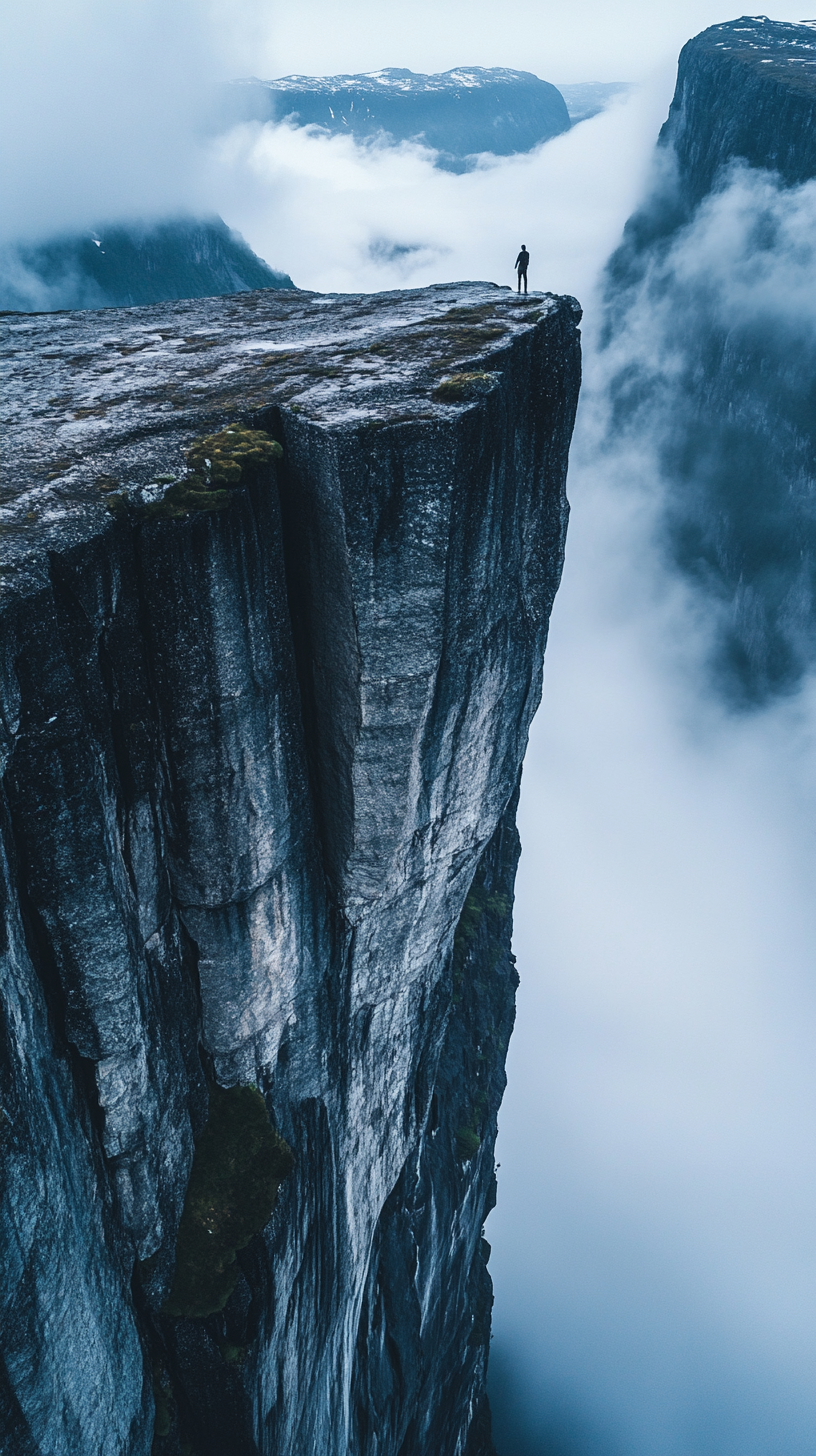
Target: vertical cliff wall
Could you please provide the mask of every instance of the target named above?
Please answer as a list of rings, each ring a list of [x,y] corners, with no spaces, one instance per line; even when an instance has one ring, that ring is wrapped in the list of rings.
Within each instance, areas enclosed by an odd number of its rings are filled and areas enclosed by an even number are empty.
[[[674,560],[707,603],[717,681],[732,703],[752,704],[795,687],[814,659],[816,616],[816,524],[813,511],[816,432],[812,381],[816,364],[816,315],[812,302],[816,213],[816,33],[812,27],[747,17],[708,29],[681,52],[675,96],[660,138],[653,188],[628,226],[607,273],[605,351],[611,440],[654,455],[654,472],[664,480],[666,540]]]
[[[4,901],[0,1113],[2,1284],[0,1426],[13,1453],[367,1453],[474,1453],[491,1449],[484,1389],[491,1296],[482,1223],[494,1197],[493,1147],[515,983],[510,941],[517,784],[564,550],[566,461],[579,381],[577,305],[545,296],[521,303],[506,290],[466,285],[361,299],[258,295],[111,313],[6,320],[14,384],[3,517],[2,834]],[[264,1230],[239,1247],[226,1303],[197,1268],[199,1313],[184,1305],[174,1274],[190,1257],[182,1215],[196,1145],[198,1188],[210,1157],[204,1226],[215,1237],[258,1204],[249,1123],[216,1146],[215,1089],[254,1085],[294,1159]]]

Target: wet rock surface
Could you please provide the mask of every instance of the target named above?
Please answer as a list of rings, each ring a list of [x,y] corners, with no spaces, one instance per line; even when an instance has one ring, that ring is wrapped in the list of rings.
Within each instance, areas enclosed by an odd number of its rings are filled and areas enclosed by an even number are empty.
[[[510,955],[515,796],[563,554],[566,462],[580,374],[575,301],[464,284],[398,294],[333,298],[263,293],[129,310],[3,320],[12,382],[0,538],[2,845],[6,885],[1,1008],[0,1237],[3,1246],[0,1423],[14,1453],[361,1453],[471,1453],[490,1450],[484,1387],[491,1295],[481,1228],[493,1194],[493,1144],[516,976]],[[192,1160],[213,1085],[257,1085],[295,1160],[266,1229],[237,1254],[241,1273],[223,1310],[200,1320],[167,1317],[176,1241]],[[284,454],[244,473],[220,507],[167,517],[150,511],[185,473],[185,450],[234,422],[273,435]]]

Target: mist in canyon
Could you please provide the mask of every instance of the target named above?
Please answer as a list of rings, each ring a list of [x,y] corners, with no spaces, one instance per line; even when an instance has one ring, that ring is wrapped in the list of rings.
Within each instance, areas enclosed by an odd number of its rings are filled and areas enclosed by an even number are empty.
[[[553,615],[543,699],[526,760],[519,821],[523,847],[515,910],[515,948],[521,980],[500,1128],[498,1205],[487,1226],[496,1296],[490,1390],[499,1456],[806,1456],[816,1424],[816,1256],[814,1252],[816,951],[816,687],[809,667],[753,704],[736,703],[717,667],[725,605],[677,562],[668,525],[672,502],[663,449],[671,421],[673,384],[687,363],[688,336],[667,304],[644,292],[619,343],[601,346],[603,268],[640,196],[650,188],[653,145],[671,95],[675,67],[650,53],[651,77],[627,100],[522,158],[488,159],[462,177],[437,170],[424,148],[365,145],[282,126],[245,126],[209,143],[196,130],[197,88],[217,70],[210,38],[177,7],[161,65],[180,85],[143,81],[155,34],[137,18],[125,80],[102,43],[90,51],[88,105],[40,166],[53,132],[42,118],[43,88],[17,107],[15,123],[40,184],[32,191],[19,164],[6,191],[16,231],[86,224],[92,217],[205,206],[222,214],[268,262],[308,289],[368,292],[468,277],[511,283],[513,258],[523,239],[532,253],[531,286],[577,295],[585,306],[585,380],[568,481],[572,510],[564,578]],[[793,328],[809,348],[816,334],[812,305],[814,195],[807,187],[785,194],[737,175],[667,260],[672,283],[780,336]],[[645,357],[660,398],[617,430],[609,427],[612,381]],[[420,64],[417,56],[392,53],[356,64]],[[762,241],[752,226],[762,208],[776,219]],[[293,57],[273,48],[264,53],[280,72]],[[683,35],[715,18],[698,8]]]
[[[723,607],[676,569],[666,528],[669,485],[660,477],[660,439],[635,431],[610,443],[605,424],[612,359],[594,349],[589,322],[586,381],[570,471],[571,520],[565,571],[551,626],[543,701],[527,754],[519,824],[524,849],[517,884],[515,944],[522,979],[499,1136],[499,1202],[488,1226],[496,1294],[490,1383],[498,1450],[523,1456],[764,1456],[811,1451],[816,1413],[811,1373],[816,1352],[813,1147],[816,1118],[813,876],[816,871],[816,690],[807,672],[796,689],[739,712],[716,668]],[[659,337],[658,319],[641,317],[644,332]]]
[[[344,289],[409,286],[448,276],[508,277],[514,243],[507,217],[533,252],[536,285],[579,294],[585,306],[585,379],[568,486],[572,507],[565,573],[552,622],[543,701],[527,755],[519,820],[523,846],[515,913],[515,946],[522,981],[499,1132],[499,1203],[488,1224],[496,1296],[491,1371],[494,1435],[500,1456],[755,1456],[810,1451],[816,1414],[811,1375],[816,1346],[814,1114],[816,790],[816,689],[808,666],[748,704],[736,697],[719,648],[731,611],[723,596],[685,571],[675,548],[677,504],[666,465],[679,391],[706,318],[764,337],[774,354],[807,350],[816,334],[807,285],[813,274],[813,188],[781,193],[768,178],[736,173],[664,260],[661,289],[643,288],[622,329],[602,344],[604,265],[639,194],[655,186],[653,146],[674,78],[663,72],[628,101],[526,157],[488,163],[463,178],[437,172],[418,148],[363,148],[282,128],[242,129],[220,144],[217,162],[231,178],[242,229],[260,251],[271,196],[286,197],[281,226],[313,287]],[[622,424],[613,407],[628,369],[649,377],[650,389]]]

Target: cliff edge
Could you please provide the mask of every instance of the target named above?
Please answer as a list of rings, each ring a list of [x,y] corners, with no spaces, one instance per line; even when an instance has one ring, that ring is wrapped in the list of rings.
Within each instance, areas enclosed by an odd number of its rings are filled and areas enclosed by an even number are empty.
[[[267,292],[130,310],[3,319],[10,378],[0,584],[0,867],[4,880],[0,1018],[0,1250],[0,1429],[13,1456],[303,1455],[443,1456],[491,1449],[484,1386],[492,1298],[481,1226],[494,1198],[493,1147],[516,984],[510,942],[517,786],[563,554],[567,455],[580,377],[575,301],[466,284],[395,294],[338,298]]]
[[[816,176],[816,30],[813,23],[795,24],[748,16],[709,28],[688,42],[680,54],[676,91],[659,140],[674,148],[686,205],[693,207],[711,190],[722,168],[734,160],[775,171],[789,186]]]

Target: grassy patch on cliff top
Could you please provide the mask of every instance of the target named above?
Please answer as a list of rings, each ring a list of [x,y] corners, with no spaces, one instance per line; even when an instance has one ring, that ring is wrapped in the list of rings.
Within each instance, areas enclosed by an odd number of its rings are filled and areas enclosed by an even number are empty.
[[[188,474],[170,486],[161,498],[139,508],[139,515],[144,519],[175,519],[183,517],[192,511],[217,511],[225,508],[230,502],[230,490],[238,486],[245,477],[282,458],[282,446],[265,432],[231,424],[220,432],[195,440],[186,452]],[[114,497],[109,499],[109,508],[115,514],[120,508]]]
[[[283,448],[264,431],[248,429],[238,425],[230,425],[220,432],[197,440],[186,452],[187,463],[192,474],[201,477],[208,486],[236,486],[247,469],[256,469],[280,459]]]
[[[173,1317],[202,1318],[223,1309],[235,1285],[239,1271],[235,1255],[264,1227],[272,1213],[280,1183],[289,1175],[294,1161],[291,1149],[272,1127],[262,1095],[252,1086],[223,1089],[214,1085],[211,1089],[208,1121],[198,1141],[177,1240],[175,1279],[163,1313]]]

